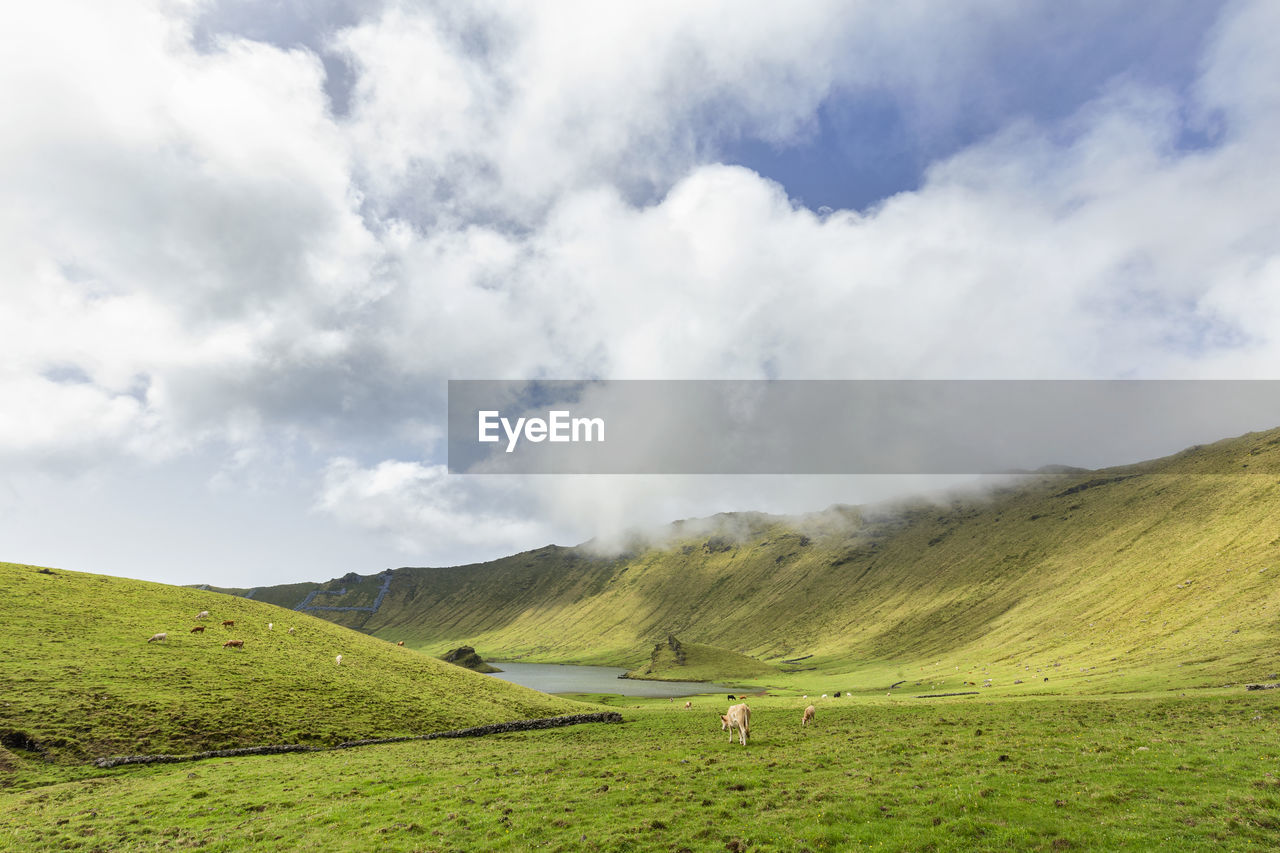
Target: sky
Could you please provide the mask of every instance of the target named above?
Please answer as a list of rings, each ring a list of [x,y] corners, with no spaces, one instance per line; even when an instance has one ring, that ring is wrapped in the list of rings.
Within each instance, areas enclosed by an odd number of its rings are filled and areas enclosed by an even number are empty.
[[[424,2],[125,0],[108,4],[50,1],[5,9],[0,55],[0,559],[168,582],[253,587],[410,565],[451,565],[611,535],[627,527],[734,510],[801,512],[937,487],[940,481],[906,477],[468,477],[445,471],[445,398],[448,379],[1280,379],[1280,49],[1280,3],[1191,1],[762,3]]]

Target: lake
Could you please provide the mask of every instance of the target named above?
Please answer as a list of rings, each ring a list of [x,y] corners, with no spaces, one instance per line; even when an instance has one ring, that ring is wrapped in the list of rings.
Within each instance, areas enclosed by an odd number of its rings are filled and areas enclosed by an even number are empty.
[[[548,693],[608,693],[642,697],[676,697],[718,692],[735,689],[720,684],[704,682],[668,682],[617,678],[627,670],[614,667],[509,662],[489,661],[494,666],[504,670],[491,676]]]

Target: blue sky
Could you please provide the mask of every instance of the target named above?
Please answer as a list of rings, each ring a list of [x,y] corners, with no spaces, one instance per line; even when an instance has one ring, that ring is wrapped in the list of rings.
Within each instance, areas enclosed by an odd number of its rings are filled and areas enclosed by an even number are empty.
[[[848,478],[465,478],[443,472],[445,382],[460,378],[1273,378],[1280,358],[1280,249],[1276,5],[1265,2],[906,3],[690,4],[124,1],[108,10],[66,1],[14,11],[0,35],[0,338],[9,346],[0,381],[0,558],[179,582],[250,586],[410,565],[451,564],[723,510],[803,511],[885,497],[938,483]]]
[[[1192,2],[1160,4],[1026,4],[1019,24],[985,32],[980,55],[974,58],[968,77],[949,85],[945,107],[930,109],[886,85],[857,88],[839,87],[818,105],[805,132],[780,143],[749,137],[727,143],[718,155],[722,162],[742,165],[782,184],[791,198],[815,210],[820,207],[864,209],[896,193],[919,189],[929,165],[976,143],[1015,120],[1050,126],[1060,124],[1119,81],[1168,90],[1185,100],[1196,77],[1202,47],[1225,3]],[[1205,143],[1204,118],[1187,116],[1184,145]]]

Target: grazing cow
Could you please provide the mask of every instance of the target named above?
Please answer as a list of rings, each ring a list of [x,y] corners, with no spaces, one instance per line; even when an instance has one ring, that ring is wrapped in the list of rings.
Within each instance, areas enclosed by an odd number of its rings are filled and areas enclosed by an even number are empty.
[[[809,705],[804,710],[802,718],[802,727],[807,725],[808,722],[814,720],[816,711],[815,706]]]
[[[691,709],[692,705],[691,701],[686,701],[685,705],[684,706],[685,709]]]
[[[167,632],[163,632],[154,634],[147,642],[149,643],[153,642],[166,641],[167,639]]]
[[[340,653],[335,657],[335,661],[337,665],[341,665],[343,657]]]
[[[225,620],[220,624],[224,627],[233,627],[235,623],[234,624],[234,620]]]
[[[294,634],[296,629],[292,627],[288,629],[288,633],[290,634]]]
[[[197,614],[195,618],[200,619],[208,618],[210,614],[209,615],[209,611],[205,610]]]
[[[223,645],[224,648],[243,648],[244,642],[243,640],[227,640]]]
[[[404,641],[402,640],[397,642],[397,646],[404,646]]]
[[[191,629],[190,633],[202,633],[206,630],[204,625],[197,625]]]
[[[728,694],[726,698],[730,701],[736,701],[736,697],[732,694]]]
[[[731,743],[734,737],[734,728],[738,730],[742,745],[745,747],[749,733],[749,726],[750,710],[744,702],[729,707],[727,714],[721,716],[722,730],[729,730],[729,742]]]

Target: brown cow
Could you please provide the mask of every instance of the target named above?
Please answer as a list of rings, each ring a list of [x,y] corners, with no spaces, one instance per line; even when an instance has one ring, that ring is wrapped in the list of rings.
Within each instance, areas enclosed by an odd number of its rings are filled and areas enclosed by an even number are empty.
[[[806,725],[810,721],[814,720],[816,711],[815,706],[811,705],[805,708],[802,718],[802,727]]]
[[[235,623],[234,624],[234,620],[226,620],[221,623],[223,627],[233,627]]]
[[[223,645],[224,648],[230,647],[233,648],[243,648],[244,642],[243,640],[227,640]]]
[[[192,628],[190,632],[193,633],[202,633],[206,630],[204,625],[197,625]]]
[[[404,641],[402,640],[400,641],[398,641],[397,646],[404,646]]]

